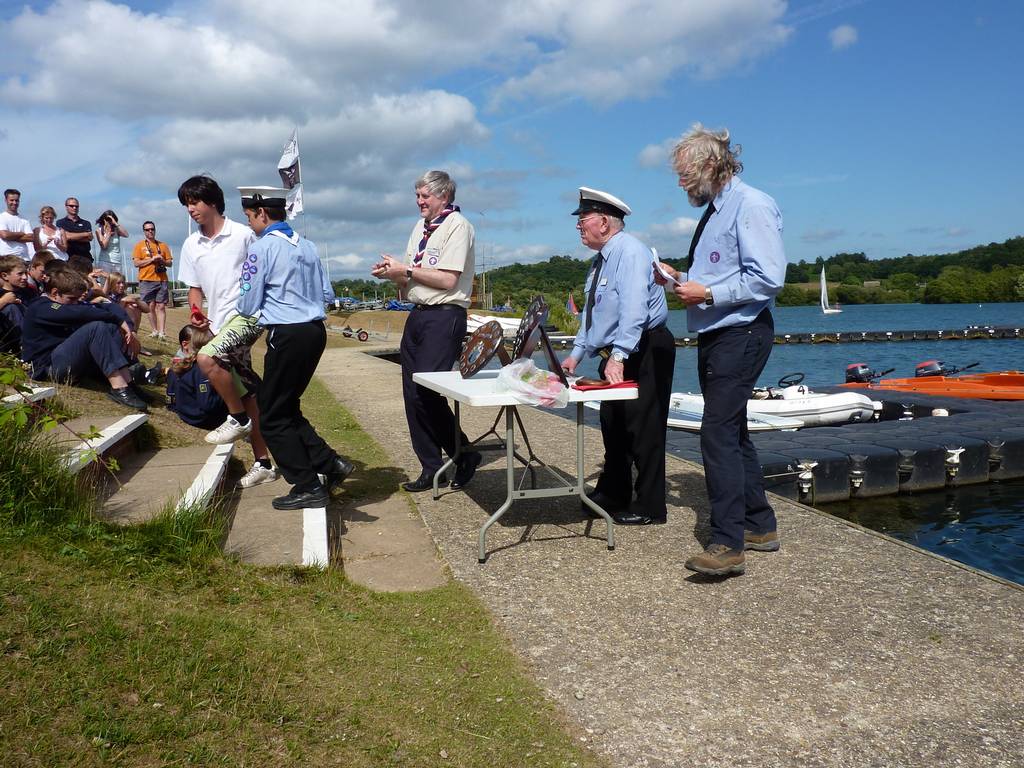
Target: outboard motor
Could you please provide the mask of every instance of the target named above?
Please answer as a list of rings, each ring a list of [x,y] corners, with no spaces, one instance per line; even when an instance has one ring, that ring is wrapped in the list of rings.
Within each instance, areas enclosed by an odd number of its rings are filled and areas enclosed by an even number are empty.
[[[945,362],[937,360],[928,360],[918,364],[915,369],[915,377],[943,376],[955,374],[959,370],[952,366],[947,366]]]
[[[874,373],[866,363],[855,363],[847,366],[845,379],[846,383],[870,383],[875,377]]]

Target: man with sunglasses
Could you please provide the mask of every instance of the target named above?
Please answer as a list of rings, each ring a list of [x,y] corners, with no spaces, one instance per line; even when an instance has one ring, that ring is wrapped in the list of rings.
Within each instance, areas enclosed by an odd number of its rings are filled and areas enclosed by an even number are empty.
[[[624,217],[632,212],[628,205],[612,194],[580,186],[579,206],[571,214],[579,217],[577,225],[583,245],[598,252],[586,283],[586,295],[581,324],[571,353],[562,363],[563,370],[572,375],[583,356],[604,358],[599,367],[599,375],[613,384],[628,380],[637,381],[638,399],[601,403],[600,418],[606,461],[591,499],[606,510],[620,526],[659,524],[666,522],[665,479],[666,426],[675,358],[674,338],[665,325],[668,313],[664,289],[653,281],[653,252],[637,238],[624,232]],[[632,471],[634,465],[638,474],[634,485]]]
[[[166,310],[169,298],[168,279],[168,268],[172,262],[171,252],[167,244],[156,239],[156,229],[154,221],[146,221],[143,225],[144,239],[135,245],[133,251],[133,262],[138,269],[140,285],[139,290],[140,298],[151,306],[150,318],[153,329],[149,336],[165,340]]]
[[[93,271],[93,260],[91,252],[91,245],[93,234],[89,222],[79,216],[79,201],[74,197],[68,197],[65,203],[67,216],[57,221],[56,226],[65,232],[66,250],[68,257],[68,265],[83,275],[87,275]]]

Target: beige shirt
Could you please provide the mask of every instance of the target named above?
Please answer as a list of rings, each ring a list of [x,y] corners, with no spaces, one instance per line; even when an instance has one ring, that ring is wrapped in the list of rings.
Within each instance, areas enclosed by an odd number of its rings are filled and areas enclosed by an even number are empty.
[[[447,270],[461,273],[454,288],[447,291],[422,285],[413,278],[406,290],[406,299],[417,304],[437,305],[452,303],[468,309],[471,300],[475,270],[475,229],[461,213],[455,212],[448,216],[428,240],[421,264],[422,268]],[[423,219],[418,219],[409,238],[406,254],[406,264],[411,267],[423,234]]]

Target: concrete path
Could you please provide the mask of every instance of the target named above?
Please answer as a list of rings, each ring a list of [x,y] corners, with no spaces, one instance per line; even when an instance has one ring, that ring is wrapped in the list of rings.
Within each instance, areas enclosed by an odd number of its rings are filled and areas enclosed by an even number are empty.
[[[415,496],[417,506],[456,577],[478,592],[546,692],[579,724],[579,739],[620,766],[1019,766],[1024,749],[1024,688],[1020,684],[1024,647],[1024,591],[788,501],[776,498],[784,549],[774,554],[749,553],[747,575],[724,581],[702,581],[681,567],[707,535],[707,507],[700,467],[669,457],[669,524],[655,528],[617,528],[617,551],[606,551],[603,524],[591,522],[567,499],[518,502],[489,535],[490,562],[478,566],[475,548],[477,528],[504,498],[503,458],[490,453],[467,492],[448,492],[435,502],[428,493]],[[318,372],[336,396],[411,477],[418,469],[406,432],[398,366],[353,350],[328,350]],[[524,407],[522,414],[537,454],[569,474],[575,464],[572,424],[550,413]],[[497,409],[465,409],[464,426],[472,438],[489,428]],[[589,429],[586,465],[593,479],[601,461],[600,434]]]
[[[151,519],[170,505],[176,504],[203,468],[213,448],[205,445],[144,451],[127,455],[119,461],[120,468],[116,475],[120,486],[105,502],[102,509],[103,516],[110,521],[125,524],[139,523]]]

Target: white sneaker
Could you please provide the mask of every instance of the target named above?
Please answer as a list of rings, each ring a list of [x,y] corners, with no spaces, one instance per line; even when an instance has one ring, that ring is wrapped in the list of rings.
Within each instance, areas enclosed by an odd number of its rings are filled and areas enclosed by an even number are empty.
[[[250,488],[265,483],[274,482],[278,477],[278,473],[276,469],[272,467],[269,468],[265,467],[257,461],[247,473],[238,481],[238,485],[243,488]]]
[[[158,331],[154,330],[149,334],[150,339],[151,338],[157,338],[161,335]]]
[[[228,415],[225,422],[214,430],[208,433],[205,437],[206,442],[212,444],[227,444],[232,443],[249,435],[252,430],[252,420],[243,425],[236,421],[232,416]]]

